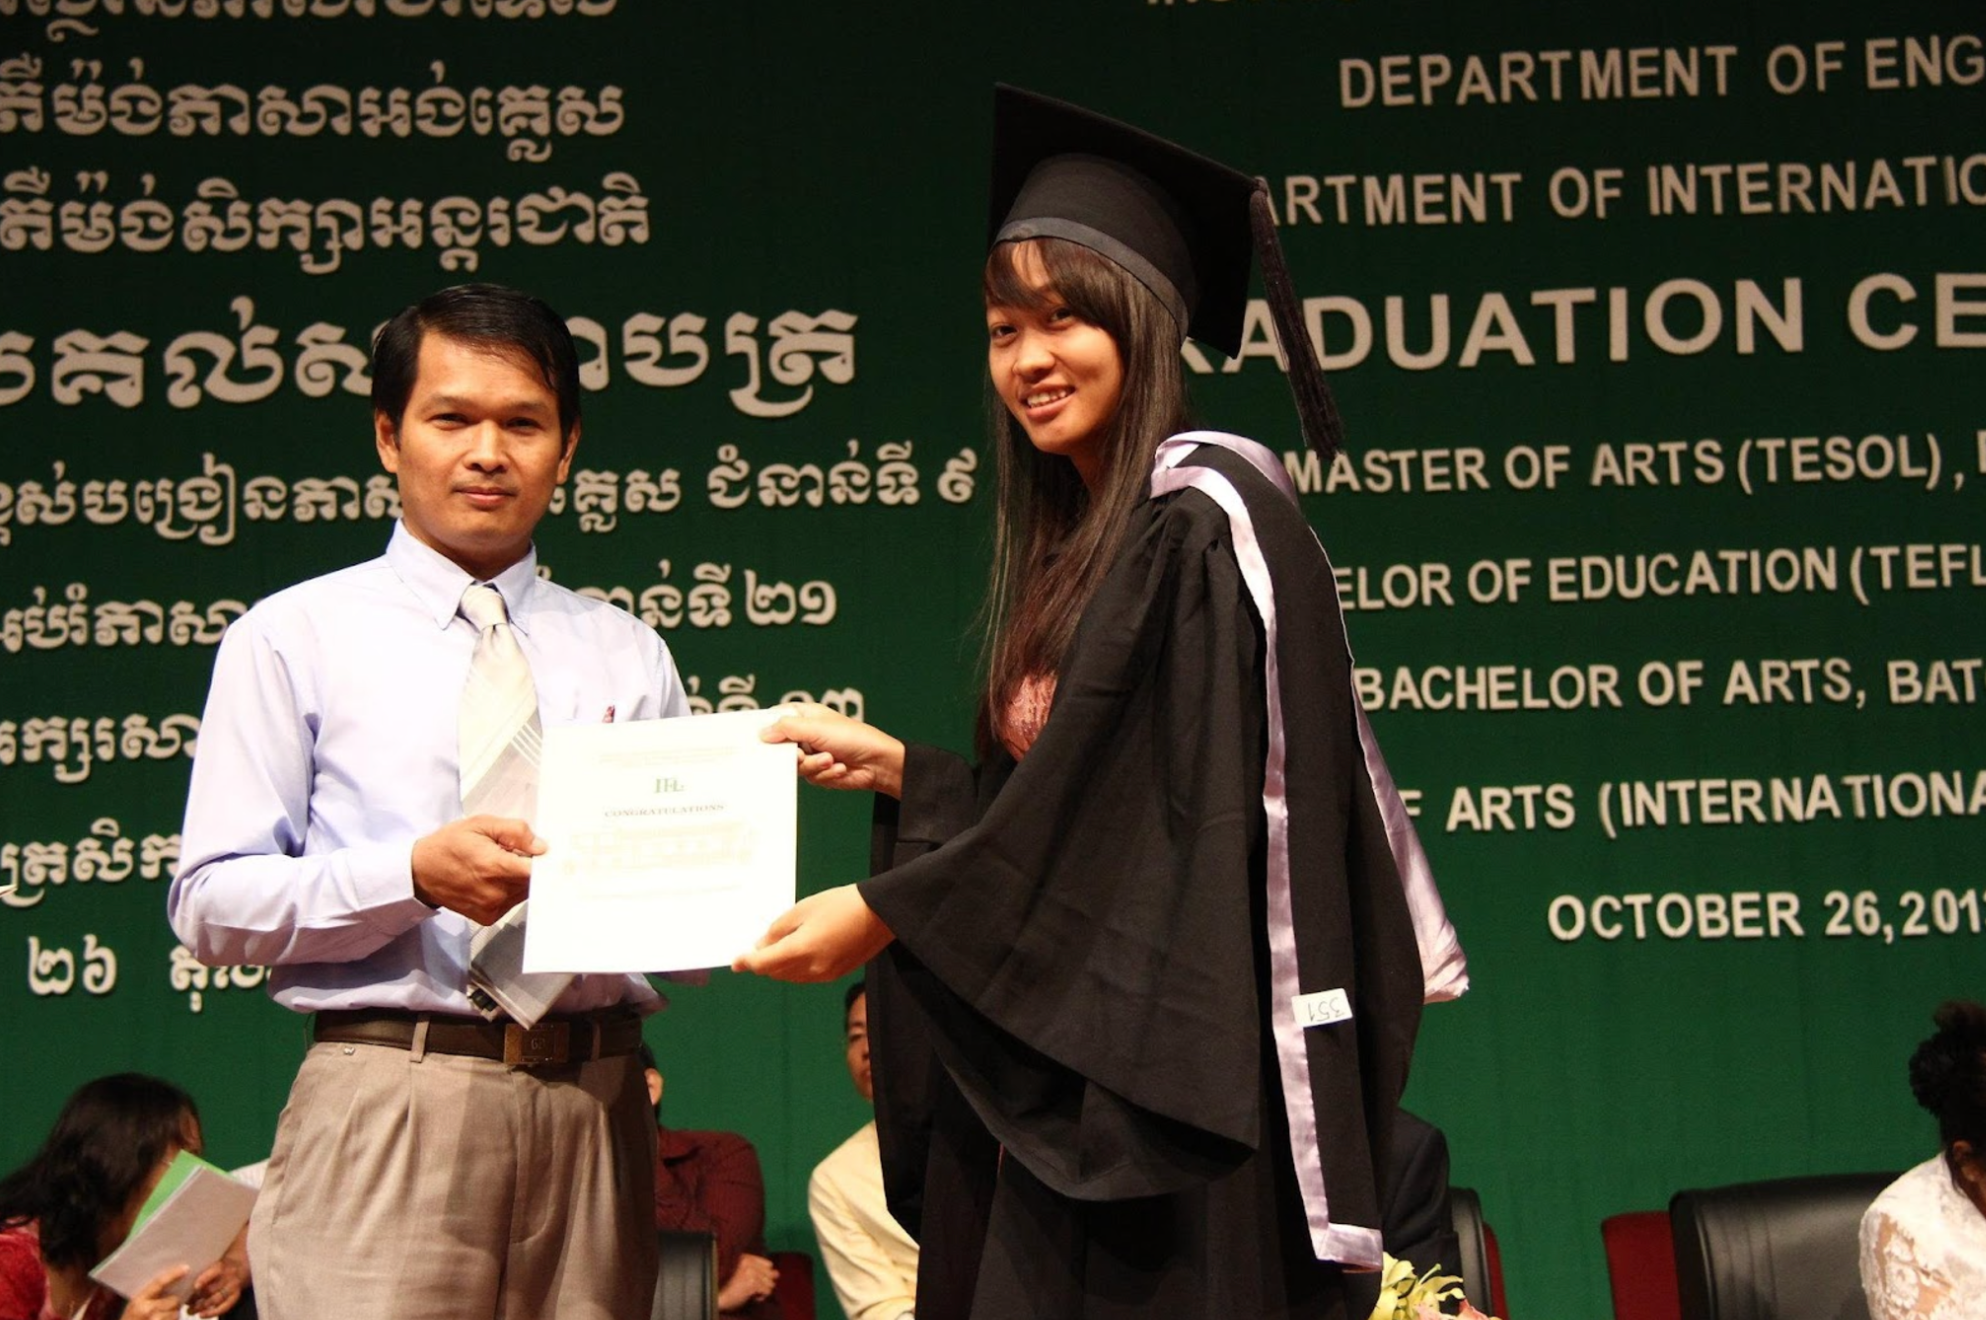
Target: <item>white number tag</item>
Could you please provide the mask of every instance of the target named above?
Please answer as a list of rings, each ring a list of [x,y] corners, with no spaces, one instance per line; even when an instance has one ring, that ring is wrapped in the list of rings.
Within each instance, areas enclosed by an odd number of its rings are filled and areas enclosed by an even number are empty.
[[[1299,1026],[1306,1029],[1346,1021],[1353,1016],[1346,991],[1340,988],[1321,991],[1292,997],[1292,1007]]]

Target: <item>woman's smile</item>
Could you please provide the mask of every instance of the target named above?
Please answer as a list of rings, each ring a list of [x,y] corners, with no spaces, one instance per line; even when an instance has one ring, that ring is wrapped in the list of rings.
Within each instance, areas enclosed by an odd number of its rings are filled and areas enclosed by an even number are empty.
[[[1021,244],[1015,267],[1041,300],[1032,307],[987,307],[989,374],[995,389],[1038,451],[1068,457],[1088,484],[1100,469],[1102,448],[1121,399],[1124,374],[1122,358],[1113,336],[1067,307],[1049,284],[1042,260],[1032,244]]]

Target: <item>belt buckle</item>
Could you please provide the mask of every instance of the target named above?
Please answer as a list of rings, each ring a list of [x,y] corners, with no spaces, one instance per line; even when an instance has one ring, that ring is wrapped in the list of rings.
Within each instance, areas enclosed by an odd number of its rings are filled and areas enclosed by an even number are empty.
[[[552,1021],[528,1028],[515,1022],[505,1024],[503,1063],[513,1067],[529,1067],[564,1064],[569,1056],[570,1025],[563,1021]]]

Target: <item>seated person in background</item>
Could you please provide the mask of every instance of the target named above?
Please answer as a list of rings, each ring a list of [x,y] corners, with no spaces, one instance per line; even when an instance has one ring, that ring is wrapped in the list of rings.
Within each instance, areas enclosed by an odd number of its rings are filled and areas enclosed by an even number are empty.
[[[1909,1063],[1909,1083],[1918,1102],[1939,1120],[1940,1153],[1905,1173],[1880,1194],[1865,1214],[1860,1227],[1860,1273],[1872,1320],[1975,1320],[1986,1315],[1986,1008],[1974,1001],[1945,1002],[1933,1015],[1938,1031],[1919,1045]]]
[[[657,1229],[712,1233],[718,1248],[719,1312],[727,1320],[779,1320],[782,1311],[771,1299],[778,1275],[764,1244],[764,1193],[762,1173],[754,1148],[744,1137],[726,1131],[672,1131],[658,1122],[663,1081],[651,1049],[644,1042],[639,1051],[658,1124],[654,1203]]]
[[[40,1151],[26,1164],[0,1180],[0,1320],[107,1320],[121,1313],[125,1320],[171,1320],[180,1314],[180,1303],[167,1291],[188,1272],[184,1265],[162,1271],[124,1305],[114,1292],[91,1281],[89,1271],[125,1241],[138,1213],[173,1158],[183,1149],[198,1154],[203,1147],[197,1110],[187,1093],[163,1080],[127,1072],[88,1082],[67,1099]],[[187,1304],[194,1314],[210,1318],[231,1309],[240,1298],[249,1271],[240,1238],[225,1257],[201,1270]]]
[[[826,1267],[847,1320],[897,1320],[914,1316],[918,1246],[892,1217],[886,1205],[876,1124],[873,1118],[815,1167],[808,1186],[809,1210]],[[868,1040],[865,983],[859,980],[850,987],[844,1000],[844,1039],[847,1065],[856,1089],[865,1101],[874,1103]]]
[[[1398,1260],[1411,1262],[1420,1274],[1439,1264],[1441,1275],[1460,1273],[1460,1251],[1449,1206],[1449,1158],[1444,1134],[1436,1127],[1408,1111],[1397,1109],[1387,1145],[1381,1223],[1384,1251]],[[1469,1299],[1487,1306],[1489,1299]]]

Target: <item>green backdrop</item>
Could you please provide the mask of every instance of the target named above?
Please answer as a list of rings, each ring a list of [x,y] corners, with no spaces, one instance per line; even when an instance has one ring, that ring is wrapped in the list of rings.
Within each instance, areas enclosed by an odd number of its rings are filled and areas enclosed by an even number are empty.
[[[0,967],[0,1163],[25,1157],[75,1083],[115,1068],[160,1071],[194,1088],[223,1161],[264,1155],[304,1034],[247,976],[190,967],[161,918],[197,721],[219,630],[259,595],[381,549],[393,502],[371,454],[360,345],[390,312],[441,284],[486,277],[537,290],[572,318],[588,360],[585,436],[574,477],[539,544],[557,580],[596,587],[660,624],[687,680],[712,708],[821,696],[908,736],[963,745],[988,513],[975,274],[983,248],[990,85],[1001,78],[1091,104],[1267,176],[1357,452],[1332,473],[1304,467],[1265,320],[1235,361],[1191,361],[1207,420],[1286,450],[1342,578],[1367,701],[1472,958],[1473,992],[1428,1014],[1408,1099],[1450,1134],[1456,1181],[1478,1188],[1503,1245],[1513,1314],[1557,1320],[1608,1313],[1598,1220],[1696,1184],[1915,1163],[1935,1138],[1908,1098],[1902,1064],[1941,997],[1980,994],[1986,805],[1981,505],[1986,479],[1986,115],[1980,7],[1955,1],[1475,6],[1444,0],[1115,0],[704,4],[547,0],[0,0]],[[810,1249],[805,1175],[863,1115],[840,1067],[838,987],[786,988],[716,973],[647,1029],[669,1072],[668,1120],[748,1133],[765,1163],[771,1245]],[[802,803],[802,888],[853,879],[865,862],[866,802],[808,791]]]

